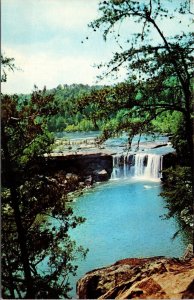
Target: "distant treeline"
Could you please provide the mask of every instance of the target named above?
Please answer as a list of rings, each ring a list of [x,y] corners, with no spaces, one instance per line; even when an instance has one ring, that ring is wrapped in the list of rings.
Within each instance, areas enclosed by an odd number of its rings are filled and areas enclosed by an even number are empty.
[[[64,131],[68,132],[81,131],[88,131],[103,130],[109,121],[113,124],[119,123],[127,111],[125,109],[113,112],[110,112],[109,116],[105,120],[101,120],[96,117],[91,118],[92,113],[94,109],[95,102],[91,102],[84,111],[79,110],[78,107],[79,99],[85,95],[91,95],[91,93],[97,90],[102,90],[107,87],[100,85],[95,85],[91,86],[82,84],[74,84],[70,85],[64,84],[65,85],[60,84],[55,88],[48,90],[47,89],[47,93],[54,96],[53,108],[54,106],[58,112],[56,115],[50,117],[48,124],[48,130],[51,132],[60,132]],[[165,112],[161,115],[156,117],[156,119],[152,122],[152,126],[151,130],[161,133],[173,134],[176,130],[179,123],[181,119],[181,114],[177,112]],[[19,104],[27,102],[31,95],[20,94],[18,99],[20,99]]]

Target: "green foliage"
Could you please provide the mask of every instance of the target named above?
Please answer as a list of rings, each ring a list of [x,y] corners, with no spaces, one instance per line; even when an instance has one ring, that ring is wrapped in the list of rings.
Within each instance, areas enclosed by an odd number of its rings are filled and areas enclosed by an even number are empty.
[[[54,96],[53,107],[58,109],[59,113],[49,119],[48,126],[49,131],[53,132],[66,131],[83,131],[98,130],[99,128],[96,122],[95,118],[90,120],[80,112],[77,108],[77,99],[81,97],[84,93],[86,95],[90,93],[94,90],[98,90],[102,88],[101,86],[91,86],[79,84],[74,84],[70,85],[61,85],[54,89],[47,92]],[[88,113],[94,110],[94,104],[92,100],[90,104],[87,108]]]
[[[1,54],[1,68],[2,66],[1,71],[1,82],[6,82],[7,80],[7,71],[14,71],[14,70],[16,67],[14,62],[14,58],[9,58]]]
[[[178,125],[177,128],[176,132],[172,135],[171,140],[173,146],[176,150],[179,160],[180,165],[191,166],[191,159],[189,155],[188,156],[189,150],[189,146],[186,137],[187,136],[185,122],[183,119]]]
[[[161,21],[170,20],[177,22],[177,18],[186,15],[191,22],[191,1],[184,0],[178,1],[172,5],[168,1],[152,0],[148,1],[140,0],[135,1],[125,0],[107,0],[99,3],[99,9],[100,17],[92,22],[89,26],[95,31],[102,29],[104,39],[108,41],[107,36],[113,36],[119,46],[119,51],[114,53],[111,60],[98,66],[104,70],[101,77],[115,74],[116,79],[121,68],[126,69],[127,81],[123,83],[96,92],[90,96],[80,98],[78,107],[86,111],[88,105],[94,98],[96,111],[91,113],[91,119],[96,113],[97,119],[103,121],[103,140],[124,130],[129,133],[129,142],[135,134],[156,131],[172,135],[172,143],[176,150],[182,166],[175,170],[171,169],[168,172],[169,183],[168,190],[163,195],[169,199],[168,206],[172,213],[180,214],[182,209],[186,207],[191,215],[192,185],[194,197],[194,167],[193,155],[194,151],[192,117],[193,109],[192,96],[192,86],[193,68],[192,64],[193,56],[193,33],[185,30],[185,26],[178,34],[171,36],[165,35],[160,27]],[[137,32],[130,32],[129,22],[137,23],[142,28]],[[128,25],[128,31],[122,31],[121,24]],[[152,32],[158,35],[158,39],[152,39]]]
[[[170,135],[172,134],[172,135],[176,134],[177,131],[181,123],[182,121],[183,123],[183,118],[181,113],[176,111],[167,111],[162,113],[158,116],[152,122],[154,128],[152,129],[155,131],[161,133],[166,133]]]
[[[192,1],[182,0],[170,5],[169,1],[151,0],[150,2],[142,0],[133,1],[127,0],[122,1],[103,1],[99,3],[99,7],[100,17],[92,22],[91,21],[90,27],[95,31],[102,29],[104,39],[107,40],[108,36],[114,36],[116,41],[120,47],[118,48],[122,51],[114,53],[113,57],[109,62],[104,65],[106,68],[104,75],[108,74],[117,73],[121,66],[126,68],[129,71],[127,75],[131,74],[131,78],[139,80],[145,79],[146,80],[151,77],[155,77],[160,71],[157,60],[159,56],[164,64],[167,59],[162,55],[168,52],[168,63],[175,59],[184,59],[184,53],[180,54],[181,47],[184,47],[186,40],[190,39],[189,45],[191,46],[192,42],[191,36],[185,32],[182,31],[173,37],[164,36],[159,24],[161,24],[161,20],[170,20],[175,27],[177,20],[177,18],[187,14],[188,20],[192,21],[190,7]],[[183,74],[187,77],[187,68],[177,62],[175,71],[181,67]],[[130,23],[133,23],[134,28],[138,22],[139,31],[134,32],[130,31]],[[157,42],[153,40],[152,33],[158,34],[161,42]],[[122,30],[122,26],[128,26],[128,32]],[[193,50],[188,48],[188,53]],[[132,71],[138,71],[132,74],[131,73]],[[179,24],[180,27],[181,20]],[[183,26],[184,31],[185,27]],[[102,67],[103,65],[98,66]]]
[[[83,119],[76,125],[68,125],[65,129],[66,132],[82,131],[89,131],[96,130],[96,129],[92,121],[91,120]]]
[[[78,131],[102,130],[109,127],[113,130],[111,123],[115,122],[115,128],[119,127],[119,123],[127,124],[127,120],[129,117],[129,112],[127,108],[127,100],[130,96],[132,102],[133,95],[137,104],[143,100],[143,94],[138,87],[136,95],[134,94],[134,90],[130,89],[130,83],[123,83],[115,87],[115,91],[113,87],[93,87],[81,85],[70,85],[72,86],[65,85],[62,87],[47,91],[47,94],[53,95],[54,99],[53,103],[53,107],[60,110],[60,113],[50,117],[48,121],[48,128],[50,132],[65,131],[69,132]],[[164,133],[173,133],[179,118],[180,113],[176,112],[172,113],[167,111],[156,118],[156,121],[152,122],[156,131]],[[29,95],[19,95],[18,98],[19,108],[29,97]],[[134,109],[133,113],[129,118],[135,122],[140,121],[137,111]],[[149,112],[143,114],[147,119],[149,116]],[[118,111],[115,110],[115,106],[118,106]],[[124,97],[126,97],[126,101],[124,104]],[[125,129],[122,125],[121,130]],[[128,91],[131,94],[127,94]]]
[[[165,182],[162,193],[161,194],[166,200],[167,205],[166,206],[169,210],[168,214],[165,216],[169,218],[176,215],[176,216],[180,217],[181,216],[183,211],[186,213],[184,217],[190,217],[191,222],[192,224],[193,206],[192,187],[191,168],[189,167],[176,166],[175,168],[170,168],[164,172],[167,177],[167,179]]]
[[[188,15],[188,22],[191,16],[190,9],[190,1],[182,0],[171,6],[167,1],[154,0],[148,1],[134,1],[124,0],[122,1],[104,1],[100,2],[99,7],[100,17],[91,23],[90,27],[95,31],[102,29],[104,38],[106,41],[108,36],[114,35],[117,43],[120,47],[120,51],[114,53],[112,59],[104,65],[98,65],[106,69],[101,76],[102,77],[115,73],[117,75],[120,68],[126,68],[127,72],[127,82],[116,85],[112,90],[97,91],[98,95],[95,96],[96,111],[98,118],[116,117],[116,113],[120,110],[124,109],[128,109],[128,122],[125,115],[117,130],[129,130],[129,134],[145,131],[153,130],[153,126],[159,131],[175,132],[179,117],[184,119],[186,139],[189,146],[189,156],[192,157],[193,145],[192,146],[191,115],[192,110],[191,91],[192,65],[192,56],[193,52],[192,43],[192,32],[182,32],[170,37],[164,35],[160,27],[161,21],[167,19],[176,20],[177,16]],[[140,25],[141,29],[137,32],[126,35],[126,32],[122,31],[120,24],[127,25],[129,20]],[[86,96],[86,100],[81,101],[85,110],[91,98]],[[152,31],[159,36],[159,40],[153,40],[151,35]],[[112,127],[109,132],[103,135],[108,137],[111,133]],[[171,123],[175,120],[173,127],[167,123]],[[161,125],[164,120],[165,124]],[[107,125],[103,127],[107,129]]]
[[[189,153],[189,146],[186,137],[187,136],[185,122],[181,113],[176,111],[172,111],[174,112],[166,112],[157,117],[156,119],[152,121],[153,129],[156,132],[168,134],[170,135],[170,140],[174,149],[175,149],[178,157],[179,164],[183,166],[190,166],[191,162],[190,158],[187,154],[186,156],[185,153]]]
[[[1,95],[2,103],[2,217],[2,294],[3,298],[42,298],[46,299],[67,298],[70,290],[68,279],[70,274],[75,275],[77,267],[74,261],[79,255],[83,257],[86,253],[82,247],[78,247],[69,237],[69,229],[74,228],[85,220],[80,217],[74,216],[72,209],[66,199],[66,194],[71,188],[71,182],[66,182],[63,174],[51,174],[44,170],[43,154],[50,151],[54,140],[53,136],[47,129],[48,119],[57,113],[56,107],[53,106],[54,97],[45,90],[41,91],[36,88],[31,96],[23,99],[19,96]]]

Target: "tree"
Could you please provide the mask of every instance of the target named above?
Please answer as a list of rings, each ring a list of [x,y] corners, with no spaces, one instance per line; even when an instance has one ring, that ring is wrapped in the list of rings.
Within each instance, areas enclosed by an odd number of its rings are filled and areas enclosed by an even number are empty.
[[[106,41],[110,34],[115,37],[119,50],[114,54],[112,59],[106,65],[99,65],[99,68],[104,66],[106,71],[101,76],[106,76],[113,73],[118,74],[120,67],[125,67],[127,71],[127,81],[112,88],[106,88],[102,91],[95,92],[90,96],[83,97],[80,101],[80,107],[85,111],[87,106],[93,98],[95,102],[97,115],[101,118],[110,119],[110,115],[120,110],[126,110],[122,121],[118,122],[118,126],[115,130],[110,126],[105,126],[104,137],[106,138],[116,131],[127,130],[131,135],[143,132],[150,129],[151,121],[161,114],[176,111],[182,113],[184,125],[184,132],[188,147],[188,154],[192,168],[194,164],[193,157],[194,150],[193,143],[192,116],[193,108],[191,84],[192,74],[192,56],[193,52],[192,41],[192,32],[180,30],[178,34],[171,36],[163,33],[161,21],[171,21],[179,19],[179,26],[181,23],[181,17],[188,16],[188,22],[191,15],[191,1],[187,0],[182,0],[172,4],[171,1],[151,0],[147,1],[119,0],[109,0],[100,2],[99,9],[101,16],[89,25],[95,31],[103,28],[103,36]],[[130,30],[130,26],[132,21],[136,23],[139,30],[134,33],[127,35]],[[121,32],[123,24],[125,31]],[[154,39],[152,39],[152,33],[154,33]]]
[[[67,86],[69,85],[60,86],[53,90],[47,91],[54,96],[54,101],[53,105],[59,110],[59,114],[56,115],[50,118],[48,125],[49,131],[81,131],[98,130],[99,126],[95,117],[95,116],[90,120],[84,119],[82,115],[76,108],[77,98],[81,97],[83,93],[85,94],[89,93],[93,90],[99,90],[103,86],[91,86],[80,84],[74,84]],[[93,102],[87,107],[88,112],[95,109]],[[77,111],[74,113],[75,109]]]
[[[187,228],[190,235],[191,242],[192,242],[193,224],[193,200],[191,182],[191,173],[189,167],[181,166],[179,165],[174,168],[171,167],[164,171],[168,179],[165,183],[165,187],[162,191],[161,196],[165,198],[166,202],[166,206],[168,209],[168,213],[164,216],[168,218],[176,216],[182,221],[184,228]],[[176,236],[179,231],[175,232],[175,236]]]
[[[57,111],[53,107],[53,96],[47,94],[46,89],[41,91],[36,88],[30,98],[21,103],[18,96],[1,95],[2,103],[2,205],[2,298],[54,298],[67,297],[70,290],[68,279],[70,273],[75,274],[77,268],[74,264],[74,259],[79,255],[85,255],[85,251],[80,247],[76,247],[76,243],[69,238],[68,230],[83,222],[83,218],[74,216],[71,206],[68,204],[66,195],[71,182],[66,182],[63,174],[53,174],[44,168],[46,162],[42,163],[44,153],[49,152],[54,140],[52,135],[47,130],[47,119]]]
[[[191,198],[194,193],[194,124],[193,120],[194,114],[194,103],[192,97],[193,55],[192,38],[193,34],[185,25],[173,36],[162,30],[162,23],[174,20],[177,27],[183,23],[186,15],[191,22],[191,1],[187,0],[174,1],[148,0],[106,0],[99,3],[100,17],[92,22],[89,26],[95,31],[102,29],[104,38],[107,42],[109,36],[113,37],[118,45],[118,49],[108,63],[98,65],[98,68],[105,68],[100,78],[113,74],[118,75],[121,68],[126,69],[126,81],[91,93],[80,98],[77,107],[89,118],[89,113],[87,109],[91,102],[95,102],[95,109],[92,113],[91,120],[95,114],[97,119],[103,121],[103,132],[101,141],[124,131],[128,132],[129,136],[128,142],[130,147],[133,136],[137,134],[149,133],[163,129],[160,123],[163,117],[171,116],[175,126],[171,131],[173,145],[177,151],[180,165],[174,170],[168,170],[165,177],[169,177],[169,185],[167,180],[163,196],[168,199],[168,207],[172,209],[170,215],[179,215],[184,206],[190,217],[193,210]],[[184,186],[179,194],[180,183]],[[130,26],[135,32],[130,32]],[[186,193],[183,198],[181,192]],[[154,39],[151,37],[154,32]]]
[[[14,58],[10,58],[6,57],[5,56],[1,54],[1,67],[2,65],[1,72],[1,82],[6,82],[7,80],[7,71],[14,71],[14,69],[16,69],[15,63],[14,62]]]
[[[169,112],[171,111],[167,111],[160,115],[152,122],[154,127],[154,130],[156,130],[156,132],[160,132],[160,133],[172,135],[176,134],[177,131],[180,123],[182,122],[182,114],[179,112],[175,111]]]

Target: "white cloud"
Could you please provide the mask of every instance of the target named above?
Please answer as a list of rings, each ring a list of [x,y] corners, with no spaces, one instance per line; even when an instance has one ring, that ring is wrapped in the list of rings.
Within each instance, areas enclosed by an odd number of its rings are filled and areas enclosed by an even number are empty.
[[[86,30],[88,22],[97,17],[97,9],[99,0],[2,0],[2,22],[3,50],[8,57],[14,57],[17,66],[23,70],[9,73],[8,82],[2,85],[2,91],[12,93],[28,93],[32,91],[34,84],[38,85],[41,89],[45,84],[49,88],[55,87],[59,84],[83,83],[92,84],[96,81],[96,75],[101,72],[93,68],[93,64],[103,61],[108,61],[111,57],[113,52],[120,51],[118,44],[115,47],[115,42],[113,38],[108,39],[108,43],[104,43],[100,32],[89,34]],[[121,36],[121,43],[128,38],[130,33],[139,30],[138,23],[134,26],[133,22],[127,22],[121,26],[119,25],[117,29]],[[170,20],[165,20],[164,33],[175,33],[181,27],[186,28],[186,18],[185,16],[179,24],[177,19],[174,27]],[[81,44],[81,40],[85,38],[86,32],[90,39],[85,43]],[[158,34],[154,31],[153,37],[157,42]],[[109,82],[107,80],[102,83]]]
[[[94,84],[96,78],[97,70],[92,67],[94,62],[89,58],[78,56],[74,57],[70,56],[61,57],[59,58],[53,55],[45,53],[42,53],[38,55],[20,53],[10,48],[5,50],[8,57],[14,57],[17,65],[22,69],[14,72],[9,72],[8,77],[7,83],[2,84],[2,93],[28,93],[32,91],[34,84],[36,84],[39,88],[43,88],[43,86],[50,88],[56,87],[59,84],[68,84],[77,83],[90,84]]]
[[[87,27],[88,22],[92,21],[97,15],[98,1],[99,0],[37,0],[2,0],[2,17],[7,11],[11,12],[12,16],[16,18],[17,22],[20,18],[20,22],[30,26],[33,24],[34,28],[45,26],[64,29],[65,30],[76,29],[84,25]],[[7,16],[10,17],[10,15]]]
[[[62,27],[66,29],[78,28],[83,25],[87,26],[88,22],[93,20],[97,15],[98,0],[86,0],[82,1],[78,0],[48,0],[49,6],[43,11],[42,9],[41,14],[45,21],[46,20],[53,26]],[[42,4],[45,5],[45,0],[41,0]]]
[[[26,32],[33,33],[37,30],[41,30],[41,26],[48,29],[58,29],[59,37],[55,36],[51,39],[43,40],[39,39],[32,43],[22,43],[7,47],[4,42],[3,49],[7,57],[14,57],[16,65],[22,69],[14,72],[9,72],[7,83],[2,83],[2,92],[7,93],[28,93],[32,91],[34,84],[38,85],[41,89],[45,85],[49,88],[55,87],[60,83],[72,83],[77,82],[88,83],[92,83],[95,77],[91,59],[81,57],[81,54],[78,49],[78,55],[72,55],[73,45],[74,41],[70,35],[65,35],[65,30],[71,30],[79,28],[86,24],[89,17],[92,17],[95,11],[92,6],[90,0],[84,0],[85,5],[80,6],[83,1],[72,0],[74,1],[62,0],[16,0],[3,0],[3,11],[5,14],[4,19],[7,15],[9,19],[8,26],[8,33],[11,32],[12,27],[18,26],[17,32],[19,32],[23,23],[22,31],[27,25]],[[64,34],[60,43],[60,32]],[[16,17],[15,23],[12,21],[14,17]],[[93,5],[97,1],[92,1]],[[19,18],[22,14],[24,18]],[[59,55],[60,51],[63,54]],[[8,10],[8,16],[6,13]]]

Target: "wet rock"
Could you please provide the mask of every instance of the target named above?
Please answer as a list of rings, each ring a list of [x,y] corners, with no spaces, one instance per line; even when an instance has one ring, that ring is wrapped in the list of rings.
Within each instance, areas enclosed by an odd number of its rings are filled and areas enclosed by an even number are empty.
[[[99,182],[104,181],[105,181],[109,179],[109,176],[106,170],[104,168],[103,170],[97,171],[94,172],[94,177],[95,181],[101,181]]]
[[[152,149],[154,149],[166,146],[169,144],[167,143],[162,143],[164,144],[159,144],[151,148]]]

